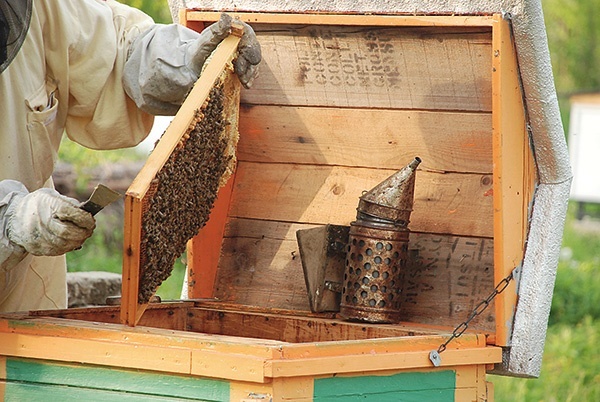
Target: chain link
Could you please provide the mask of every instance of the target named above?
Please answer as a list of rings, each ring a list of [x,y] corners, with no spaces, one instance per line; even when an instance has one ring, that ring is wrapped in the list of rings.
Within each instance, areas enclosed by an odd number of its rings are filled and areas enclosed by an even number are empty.
[[[513,278],[514,271],[498,283],[493,291],[486,299],[482,301],[475,307],[466,320],[458,325],[453,331],[451,336],[442,344],[438,347],[437,351],[438,355],[446,350],[448,344],[453,340],[461,336],[468,328],[471,321],[484,312],[498,294],[502,293],[506,289]]]

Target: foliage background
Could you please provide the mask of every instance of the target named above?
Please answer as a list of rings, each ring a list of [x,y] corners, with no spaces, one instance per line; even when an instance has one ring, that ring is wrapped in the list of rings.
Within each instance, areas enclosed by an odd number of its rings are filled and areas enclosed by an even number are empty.
[[[588,206],[588,215],[583,222],[575,218],[577,205],[571,202],[565,229],[561,259],[559,264],[541,375],[539,379],[528,379],[488,376],[495,385],[495,400],[499,402],[528,401],[600,401],[600,360],[594,346],[600,344],[600,207],[596,205]],[[565,128],[569,122],[569,96],[578,92],[592,92],[600,90],[600,0],[542,0],[557,91]],[[121,266],[122,222],[114,222],[107,219],[82,250],[69,253],[67,257],[70,270],[102,269],[120,273]],[[102,152],[85,150],[72,143],[64,143],[61,150],[61,159],[79,166],[90,166],[101,162],[145,158],[129,150]],[[142,9],[158,22],[168,23],[172,20],[165,0],[121,0],[123,2]],[[169,280],[157,292],[164,298],[178,298],[185,264],[179,262]]]

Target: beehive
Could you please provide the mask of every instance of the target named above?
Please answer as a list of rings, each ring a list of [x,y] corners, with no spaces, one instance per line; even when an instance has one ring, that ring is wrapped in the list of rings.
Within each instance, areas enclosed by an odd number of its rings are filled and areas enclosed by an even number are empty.
[[[502,354],[531,362],[532,366],[511,367],[518,375],[535,375],[536,350],[526,347],[539,338],[518,335],[517,346],[512,326],[517,298],[517,279],[512,282],[461,336],[448,343],[437,368],[428,357],[451,337],[452,333],[515,267],[522,278],[536,271],[526,253],[551,265],[556,239],[548,236],[542,246],[535,236],[545,235],[539,208],[555,212],[554,226],[559,226],[564,178],[543,168],[552,155],[539,154],[540,136],[535,130],[543,119],[535,111],[537,98],[526,105],[510,22],[505,16],[470,8],[461,15],[370,15],[357,2],[358,15],[313,13],[238,13],[256,29],[263,51],[262,73],[251,90],[241,92],[237,172],[219,193],[207,224],[189,245],[189,302],[148,304],[135,329],[120,324],[119,309],[111,307],[53,312],[37,312],[0,320],[7,395],[24,383],[36,395],[66,384],[73,395],[89,396],[100,390],[121,396],[167,395],[184,399],[245,401],[254,400],[399,400],[410,394],[424,400],[494,400],[485,374],[502,361]],[[402,305],[403,323],[393,325],[352,323],[339,320],[334,313],[310,314],[295,231],[330,224],[344,226],[354,219],[358,196],[418,155],[424,159],[418,173],[409,252],[412,261],[405,275]],[[531,305],[532,283],[521,279],[518,300],[536,331],[544,317],[543,307]],[[184,24],[198,30],[220,16],[216,13],[188,10],[182,13]],[[48,374],[43,380],[27,372]],[[158,378],[168,378],[164,387]]]

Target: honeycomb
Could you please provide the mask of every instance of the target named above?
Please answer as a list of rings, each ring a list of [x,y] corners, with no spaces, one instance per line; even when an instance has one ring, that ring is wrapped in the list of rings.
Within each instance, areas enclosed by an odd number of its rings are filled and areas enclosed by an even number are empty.
[[[140,278],[138,292],[138,303],[143,304],[148,302],[161,283],[169,277],[176,261],[185,251],[187,243],[208,221],[218,190],[233,169],[235,145],[232,146],[231,130],[226,130],[229,122],[224,114],[224,102],[227,90],[226,86],[221,79],[211,90],[207,100],[200,109],[196,111],[196,116],[189,128],[152,181],[150,188],[143,200],[142,209],[140,256]]]

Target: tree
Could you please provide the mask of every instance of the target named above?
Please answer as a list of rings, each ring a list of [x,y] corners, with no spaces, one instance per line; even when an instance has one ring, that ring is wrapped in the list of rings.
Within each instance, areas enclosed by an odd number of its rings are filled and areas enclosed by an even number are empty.
[[[168,5],[167,0],[120,0],[121,2],[141,10],[152,17],[157,23],[171,23],[172,19]]]
[[[600,91],[600,50],[597,46],[600,42],[600,0],[543,0],[544,15],[557,91],[560,95],[566,96],[570,93],[588,91]]]

